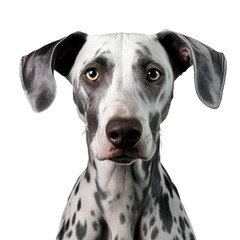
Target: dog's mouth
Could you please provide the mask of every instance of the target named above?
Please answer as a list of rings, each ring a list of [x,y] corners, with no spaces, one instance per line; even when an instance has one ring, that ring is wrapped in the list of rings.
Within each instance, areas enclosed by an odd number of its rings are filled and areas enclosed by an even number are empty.
[[[92,151],[95,156],[95,160],[96,159],[100,161],[111,161],[112,163],[129,165],[139,160],[143,161],[147,161],[151,159],[156,150],[156,146],[155,142],[152,141],[152,142],[148,144],[149,145],[143,143],[131,148],[122,147],[122,148],[115,147],[111,145],[107,142],[107,144],[103,143],[101,148],[97,149],[94,145],[90,147],[92,147]]]
[[[137,160],[138,159],[137,157],[125,154],[119,154],[121,155],[114,156],[108,159],[109,160],[114,162],[118,164],[130,164]]]

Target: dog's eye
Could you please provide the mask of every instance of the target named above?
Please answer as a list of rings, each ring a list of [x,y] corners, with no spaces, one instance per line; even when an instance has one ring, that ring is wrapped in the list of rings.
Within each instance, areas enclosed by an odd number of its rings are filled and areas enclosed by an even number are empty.
[[[98,79],[99,75],[98,71],[95,69],[90,69],[88,70],[87,70],[86,74],[85,74],[88,80],[92,81],[96,81]]]
[[[160,71],[154,68],[151,68],[147,73],[147,80],[149,81],[153,81],[151,82],[159,80],[161,76],[161,75]]]

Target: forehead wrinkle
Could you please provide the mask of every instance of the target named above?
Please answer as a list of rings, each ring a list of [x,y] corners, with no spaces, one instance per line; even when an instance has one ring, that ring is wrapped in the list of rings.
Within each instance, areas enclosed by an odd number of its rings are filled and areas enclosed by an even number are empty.
[[[146,55],[151,56],[152,56],[150,49],[145,45],[143,43],[139,42],[136,43],[136,44],[141,47],[142,53],[143,51]]]
[[[103,61],[105,62],[110,61],[111,58],[110,55],[111,52],[109,50],[105,51],[104,51],[99,54],[100,50],[99,52],[100,49],[99,49],[94,56],[94,57],[91,58],[87,64],[93,63],[94,62],[101,63]]]
[[[93,58],[93,59],[100,56],[101,58],[101,56],[104,57],[108,57],[111,53],[111,51],[110,50],[106,50],[101,52],[101,48],[99,48],[96,52]]]

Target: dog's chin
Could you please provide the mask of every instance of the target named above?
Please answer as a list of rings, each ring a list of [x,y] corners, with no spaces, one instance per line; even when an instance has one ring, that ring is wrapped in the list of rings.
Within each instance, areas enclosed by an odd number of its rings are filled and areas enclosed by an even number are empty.
[[[140,158],[138,158],[133,156],[125,155],[127,154],[123,154],[121,155],[115,156],[108,159],[106,159],[120,165],[129,165],[133,163],[138,159]]]

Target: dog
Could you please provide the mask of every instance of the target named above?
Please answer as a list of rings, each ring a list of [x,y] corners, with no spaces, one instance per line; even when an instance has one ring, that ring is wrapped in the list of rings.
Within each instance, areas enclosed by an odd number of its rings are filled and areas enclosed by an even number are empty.
[[[87,168],[79,177],[69,197],[60,225],[57,240],[111,240],[196,240],[191,224],[181,201],[177,190],[160,161],[159,145],[160,141],[160,125],[165,119],[168,113],[173,94],[174,81],[193,64],[196,93],[201,101],[210,108],[218,108],[221,102],[226,73],[227,64],[224,55],[194,39],[172,31],[166,30],[157,34],[151,35],[122,33],[96,36],[90,36],[81,32],[74,33],[64,38],[49,44],[23,57],[21,61],[21,79],[23,88],[34,111],[40,112],[48,108],[54,100],[56,93],[56,85],[54,77],[54,69],[67,78],[73,87],[73,97],[80,117],[86,125],[86,134],[89,156]]]

